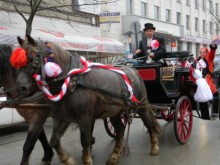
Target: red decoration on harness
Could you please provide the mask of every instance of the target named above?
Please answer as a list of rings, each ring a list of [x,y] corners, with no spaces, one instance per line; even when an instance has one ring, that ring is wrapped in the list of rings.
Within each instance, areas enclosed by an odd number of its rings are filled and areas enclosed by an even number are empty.
[[[27,58],[26,51],[22,48],[16,48],[13,52],[11,56],[10,61],[12,65],[12,67],[17,68],[23,67],[27,65],[28,60]]]

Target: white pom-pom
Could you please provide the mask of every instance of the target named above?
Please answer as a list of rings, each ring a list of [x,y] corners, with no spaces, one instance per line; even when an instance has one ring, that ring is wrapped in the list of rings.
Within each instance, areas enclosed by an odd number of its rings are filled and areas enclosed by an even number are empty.
[[[61,67],[57,64],[53,62],[47,62],[44,66],[44,68],[45,72],[48,77],[55,77],[59,75],[62,71]]]
[[[152,40],[150,43],[150,48],[151,46],[152,50],[157,50],[159,47],[159,42],[156,40]]]

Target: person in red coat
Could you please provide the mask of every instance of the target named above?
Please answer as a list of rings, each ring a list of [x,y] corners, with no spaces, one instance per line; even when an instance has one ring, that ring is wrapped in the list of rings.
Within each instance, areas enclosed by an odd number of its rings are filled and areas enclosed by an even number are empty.
[[[196,60],[196,68],[201,70],[203,77],[204,78],[205,78],[213,94],[212,108],[212,112],[211,114],[213,118],[219,116],[219,107],[218,109],[219,94],[214,84],[213,85],[212,76],[214,63],[213,62],[214,60],[217,47],[217,46],[215,43],[215,42],[218,38],[218,36],[214,36],[216,37],[213,37],[212,42],[210,45],[210,52],[207,47],[202,47],[200,50],[200,58],[199,56]],[[200,103],[201,114],[203,119],[210,119],[209,115],[209,111],[207,103]]]

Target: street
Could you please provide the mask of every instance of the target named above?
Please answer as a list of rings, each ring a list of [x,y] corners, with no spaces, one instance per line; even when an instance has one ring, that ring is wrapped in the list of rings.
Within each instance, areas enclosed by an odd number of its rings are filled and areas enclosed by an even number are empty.
[[[131,127],[129,139],[130,157],[123,157],[122,154],[118,165],[187,165],[218,165],[220,161],[219,153],[220,147],[220,120],[208,121],[198,119],[194,117],[193,129],[190,137],[187,143],[183,145],[180,145],[175,138],[173,124],[162,120],[158,120],[162,127],[164,134],[158,137],[160,149],[160,152],[158,156],[149,156],[150,146],[149,137],[146,129],[143,125],[140,119],[134,119]],[[0,129],[0,165],[15,165],[20,163],[22,153],[22,149],[26,136],[27,124],[18,126],[5,129]],[[92,149],[92,157],[94,165],[104,165],[114,146],[114,140],[108,136],[105,130],[104,125],[102,120],[97,120],[95,125],[94,134],[96,142]],[[62,145],[68,153],[72,156],[82,165],[81,156],[82,148],[80,142],[78,126],[73,123],[68,129],[62,139]],[[38,141],[30,158],[30,165],[40,165],[43,154],[41,145]],[[49,119],[45,125],[45,129],[47,134],[48,139],[50,138],[52,125],[51,119]],[[56,153],[55,154],[51,165],[59,165],[60,163]],[[126,140],[124,137],[124,143]]]

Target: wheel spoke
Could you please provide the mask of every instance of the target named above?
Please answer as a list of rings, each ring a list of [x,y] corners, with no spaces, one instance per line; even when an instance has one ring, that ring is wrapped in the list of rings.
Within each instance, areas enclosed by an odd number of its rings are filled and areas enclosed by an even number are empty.
[[[186,135],[185,132],[184,124],[181,125],[182,131],[182,140],[185,140]]]

